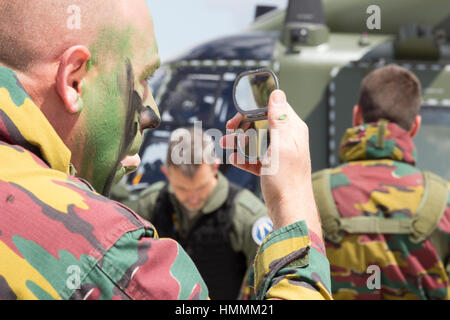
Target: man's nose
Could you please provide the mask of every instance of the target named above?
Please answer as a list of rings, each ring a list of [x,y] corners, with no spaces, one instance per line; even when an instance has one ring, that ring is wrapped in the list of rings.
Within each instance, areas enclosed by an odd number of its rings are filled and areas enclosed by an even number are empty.
[[[191,202],[199,202],[197,201],[201,198],[197,195],[199,194],[191,194],[188,196],[188,200]]]
[[[147,106],[148,107],[144,107],[139,116],[139,120],[141,131],[145,129],[153,129],[157,128],[160,124],[161,123],[161,119],[159,115],[151,108]]]
[[[143,107],[141,110],[139,117],[141,132],[145,129],[154,129],[159,126],[161,122],[161,118],[158,107],[155,101],[153,96],[150,92],[150,90],[147,86],[149,94],[148,94],[143,98],[145,99],[142,103]],[[144,85],[148,86],[147,84]]]

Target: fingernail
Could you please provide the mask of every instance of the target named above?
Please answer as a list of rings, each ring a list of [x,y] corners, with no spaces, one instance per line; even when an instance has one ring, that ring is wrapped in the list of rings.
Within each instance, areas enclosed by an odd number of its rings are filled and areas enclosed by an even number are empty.
[[[279,90],[278,90],[274,92],[273,102],[278,105],[282,104],[286,102],[286,97],[283,91]]]

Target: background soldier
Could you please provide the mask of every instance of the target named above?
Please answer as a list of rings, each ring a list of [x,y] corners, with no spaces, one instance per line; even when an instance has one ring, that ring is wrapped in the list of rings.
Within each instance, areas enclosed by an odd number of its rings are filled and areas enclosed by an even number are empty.
[[[214,155],[214,143],[210,136],[200,129],[192,128],[175,130],[170,138],[165,166],[160,167],[169,183],[159,182],[154,184],[142,192],[138,200],[133,203],[126,203],[146,219],[152,222],[157,229],[160,237],[167,237],[175,239],[180,243],[193,260],[207,284],[211,297],[215,299],[236,299],[247,268],[253,263],[257,247],[272,229],[272,223],[268,217],[265,205],[251,192],[231,182],[218,170],[220,162]],[[200,155],[196,162],[195,155]]]
[[[431,173],[422,171],[415,167],[416,151],[412,139],[420,128],[421,85],[416,76],[406,69],[394,65],[390,65],[371,72],[362,82],[359,103],[354,107],[353,120],[354,128],[349,129],[343,139],[340,151],[343,164],[335,169],[321,171],[313,175],[314,190],[326,239],[327,254],[331,265],[333,296],[338,299],[450,299],[449,282],[445,267],[449,262],[450,228],[450,199],[446,181]],[[370,265],[379,266],[382,275],[376,275],[375,288],[367,283],[369,276],[368,269]],[[377,281],[380,286],[376,288]]]

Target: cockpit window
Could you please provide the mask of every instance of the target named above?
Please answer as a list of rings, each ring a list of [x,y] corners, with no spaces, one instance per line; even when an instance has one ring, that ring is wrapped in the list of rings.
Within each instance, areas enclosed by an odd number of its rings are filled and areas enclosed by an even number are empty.
[[[221,108],[221,106],[216,106],[216,101],[221,95],[226,86],[223,82],[220,74],[197,73],[187,74],[183,72],[179,72],[169,84],[167,92],[162,98],[160,104],[161,115],[163,123],[169,124],[170,123],[174,124],[178,127],[192,125],[197,121],[201,121],[203,126],[210,127],[214,125],[214,117],[216,108]]]

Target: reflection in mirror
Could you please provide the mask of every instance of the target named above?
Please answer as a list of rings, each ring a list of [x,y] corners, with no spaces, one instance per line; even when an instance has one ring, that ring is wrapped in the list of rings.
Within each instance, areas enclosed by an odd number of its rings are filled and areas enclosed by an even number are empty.
[[[272,73],[265,71],[260,71],[262,72],[250,73],[239,78],[235,86],[235,100],[238,108],[245,112],[256,110],[268,107],[268,103],[270,95],[277,88],[277,82]]]
[[[239,152],[246,158],[251,161],[256,161],[264,157],[266,153],[270,143],[270,139],[268,125],[268,120],[259,120],[261,121],[247,122],[243,122],[237,134],[237,144]]]

